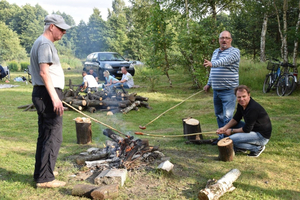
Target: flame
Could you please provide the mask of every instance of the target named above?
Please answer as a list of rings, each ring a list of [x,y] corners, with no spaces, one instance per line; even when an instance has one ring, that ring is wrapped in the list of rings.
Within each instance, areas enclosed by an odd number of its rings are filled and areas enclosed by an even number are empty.
[[[116,156],[119,157],[120,153],[118,149],[116,152]]]

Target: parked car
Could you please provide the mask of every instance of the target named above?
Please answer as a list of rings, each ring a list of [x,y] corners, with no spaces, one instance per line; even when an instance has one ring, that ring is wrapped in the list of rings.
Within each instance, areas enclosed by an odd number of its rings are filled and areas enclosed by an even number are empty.
[[[128,61],[124,59],[121,55],[115,52],[95,52],[88,55],[83,69],[84,71],[88,71],[92,68],[98,75],[99,80],[104,80],[103,72],[107,69],[110,73],[110,74],[118,78],[118,77],[122,77],[121,68],[125,66],[127,70],[133,77],[135,72],[134,65]]]

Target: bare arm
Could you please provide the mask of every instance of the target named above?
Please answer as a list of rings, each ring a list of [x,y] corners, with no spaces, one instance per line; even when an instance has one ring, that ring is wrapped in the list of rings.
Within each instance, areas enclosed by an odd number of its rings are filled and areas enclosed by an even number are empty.
[[[56,114],[62,116],[64,111],[63,105],[62,102],[58,96],[53,85],[52,81],[50,77],[49,70],[50,65],[46,63],[42,63],[41,65],[40,63],[40,75],[42,78],[44,82],[46,88],[52,101],[54,109],[54,112],[56,112]]]

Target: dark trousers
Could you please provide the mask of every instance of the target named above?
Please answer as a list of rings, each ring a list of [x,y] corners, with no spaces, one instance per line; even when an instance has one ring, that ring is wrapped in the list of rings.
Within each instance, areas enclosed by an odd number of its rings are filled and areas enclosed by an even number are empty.
[[[34,174],[34,178],[37,183],[40,183],[52,181],[55,179],[53,172],[57,158],[58,153],[62,142],[62,116],[57,115],[53,110],[53,106],[52,101],[45,87],[41,86],[35,86],[33,90],[32,96],[32,100],[37,110],[38,116],[38,133],[39,133],[37,141],[35,160],[36,160]],[[55,89],[61,100],[63,95],[61,89]]]

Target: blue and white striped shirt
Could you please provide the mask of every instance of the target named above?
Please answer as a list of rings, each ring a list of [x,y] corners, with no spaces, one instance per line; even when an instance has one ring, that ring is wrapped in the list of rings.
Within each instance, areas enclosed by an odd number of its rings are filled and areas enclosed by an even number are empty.
[[[211,61],[212,65],[208,82],[208,85],[212,87],[215,90],[233,89],[239,85],[239,69],[240,53],[239,49],[232,47],[229,48],[224,50],[216,49],[213,53]]]

